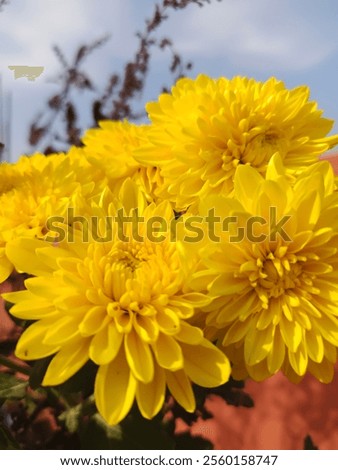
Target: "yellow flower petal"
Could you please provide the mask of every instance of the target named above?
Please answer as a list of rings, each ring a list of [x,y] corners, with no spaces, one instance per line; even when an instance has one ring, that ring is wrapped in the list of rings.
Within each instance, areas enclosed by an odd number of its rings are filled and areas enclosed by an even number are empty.
[[[171,335],[175,334],[179,330],[180,320],[176,313],[171,309],[167,307],[160,310],[157,315],[157,320],[159,328],[163,333]]]
[[[42,358],[47,357],[55,353],[60,349],[60,345],[54,345],[46,344],[43,342],[46,334],[53,324],[53,322],[43,326],[42,327],[39,321],[30,326],[29,328],[22,333],[16,347],[15,352],[16,356],[24,360],[34,360]]]
[[[315,331],[311,330],[307,331],[306,331],[305,337],[306,341],[306,348],[310,359],[315,362],[320,364],[323,360],[324,354],[324,345],[323,341],[322,336]]]
[[[296,322],[287,320],[286,318],[282,316],[280,322],[280,331],[283,339],[285,343],[290,351],[295,352],[297,349],[303,338],[303,330],[300,325]]]
[[[295,352],[293,352],[289,350],[288,353],[289,360],[292,367],[296,373],[297,375],[301,376],[305,375],[308,364],[308,357],[305,343],[301,343],[298,348]]]
[[[252,328],[254,328],[252,321],[252,320],[249,316],[247,319],[242,322],[243,321],[234,321],[229,328],[226,333],[223,339],[222,343],[225,347],[231,344],[239,342],[248,332]]]
[[[245,361],[247,365],[252,366],[262,361],[268,354],[274,346],[274,336],[275,328],[272,323],[264,330],[259,330],[255,328],[252,321],[252,328],[248,332],[245,338],[244,347],[244,355]]]
[[[313,322],[314,326],[328,342],[337,347],[338,347],[338,319],[332,316],[326,315],[325,314],[319,319],[314,319]]]
[[[249,166],[242,165],[238,167],[238,168],[235,174],[234,185],[234,193],[236,197],[240,200],[245,200],[249,206],[248,205],[247,210],[251,211],[251,201],[254,201],[255,197],[255,194],[259,191],[260,185],[263,181],[263,179],[255,169]]]
[[[152,382],[154,375],[154,362],[152,354],[149,345],[141,340],[137,333],[133,330],[125,336],[125,352],[128,364],[132,371],[135,377],[142,382],[147,383]]]
[[[334,365],[330,362],[324,358],[324,360],[320,363],[313,362],[310,360],[308,365],[309,371],[312,375],[313,375],[321,382],[326,384],[331,383],[334,377]]]
[[[89,349],[89,355],[93,362],[100,365],[104,365],[114,360],[120,349],[123,339],[123,334],[117,331],[114,323],[111,323],[102,328],[100,332],[96,333],[91,341]]]
[[[43,386],[51,386],[63,383],[83,367],[83,365],[89,360],[88,349],[90,341],[79,336],[77,338],[73,338],[69,344],[64,345],[61,349],[55,356],[50,363],[47,370],[42,383]]]
[[[270,373],[265,362],[264,361],[257,364],[251,366],[247,366],[247,369],[249,373],[250,377],[259,382],[260,382],[267,379],[270,375]],[[236,380],[242,380],[246,377],[236,377]]]
[[[100,366],[96,376],[94,393],[95,397],[95,401],[99,412],[108,423],[113,426],[123,420],[130,410],[134,400],[137,386],[137,382],[128,365],[122,349],[118,355],[110,364]]]
[[[0,255],[0,283],[3,283],[11,274],[13,270],[13,264],[6,256],[2,255],[1,257]]]
[[[56,314],[57,320],[51,316],[48,325],[48,329],[45,336],[44,341],[45,344],[54,345],[60,346],[74,337],[78,334],[77,326],[77,322],[73,315],[71,316],[65,316],[60,318],[58,314]],[[40,325],[44,322],[43,321],[39,321]],[[48,316],[46,320],[48,322]]]
[[[192,326],[186,322],[182,321],[180,325],[180,330],[175,336],[176,339],[180,342],[186,343],[189,344],[200,344],[202,341],[203,337],[203,333],[201,329],[197,327]]]
[[[35,250],[39,248],[44,248],[48,246],[48,243],[34,238],[23,238],[18,238],[8,243],[6,247],[6,254],[8,258],[13,264],[18,271],[25,272],[37,276],[46,274],[46,268],[43,262],[38,257]]]
[[[46,247],[36,249],[36,255],[41,261],[44,265],[52,270],[58,270],[60,261],[65,258],[67,259],[72,257],[72,253],[58,246],[44,246]]]
[[[224,383],[229,379],[230,373],[230,364],[227,358],[218,348],[205,339],[198,345],[191,345],[182,343],[181,346],[184,357],[184,369],[191,380],[195,383],[203,387],[216,387]]]
[[[270,374],[274,374],[281,369],[284,360],[285,354],[285,344],[281,336],[280,331],[277,327],[275,330],[274,342],[273,347],[270,351],[267,357],[267,364]]]
[[[319,217],[321,210],[321,200],[318,192],[314,191],[303,196],[299,205],[297,209],[297,227],[299,232],[310,230],[314,227]],[[309,214],[308,208],[311,207],[311,210]]]
[[[171,336],[167,336],[161,333],[160,334],[156,343],[152,344],[152,349],[154,352],[157,363],[162,367],[169,370],[174,371],[182,368],[184,364],[183,354],[180,346],[175,339],[174,340]]]
[[[165,374],[162,368],[161,368],[155,364],[155,370],[154,377],[152,382],[146,383],[138,382],[136,392],[136,397],[138,406],[141,413],[145,418],[150,419],[154,417],[158,413],[162,407],[164,402],[166,385],[165,380]]]
[[[70,293],[70,289],[68,287],[61,284],[55,279],[54,282],[51,282],[50,278],[46,276],[41,276],[29,278],[25,280],[25,285],[29,291],[36,295],[45,299],[53,299],[60,296],[65,294]]]
[[[143,315],[139,315],[136,317],[134,317],[134,326],[135,330],[141,339],[147,343],[151,343],[157,340],[159,332],[159,327],[157,319]]]
[[[79,330],[83,336],[90,336],[97,333],[101,329],[106,325],[105,319],[109,320],[106,313],[106,308],[102,306],[94,306],[89,308],[84,318],[79,325]]]
[[[11,308],[10,313],[20,319],[35,320],[43,318],[49,314],[55,312],[55,308],[51,301],[47,299],[41,299],[41,297],[37,296],[26,290],[25,291],[11,292],[12,293],[2,294],[2,297],[6,300],[12,303],[16,303]]]
[[[174,398],[185,410],[189,412],[193,412],[196,408],[196,404],[194,394],[191,385],[190,381],[186,373],[182,369],[173,372],[168,370],[165,370],[166,381],[170,392]]]

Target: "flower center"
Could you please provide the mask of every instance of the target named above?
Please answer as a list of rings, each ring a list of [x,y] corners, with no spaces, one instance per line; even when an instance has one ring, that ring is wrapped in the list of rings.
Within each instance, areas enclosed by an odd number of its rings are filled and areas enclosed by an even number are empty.
[[[266,172],[266,167],[273,154],[278,152],[283,156],[287,154],[287,140],[276,131],[269,129],[257,134],[257,131],[249,131],[247,136],[242,143],[230,141],[227,144],[227,149],[221,151],[221,166],[222,172],[226,174],[228,178],[232,179],[238,164],[249,165],[256,168],[262,173]]]
[[[247,278],[251,287],[255,290],[261,302],[261,307],[267,309],[269,306],[270,299],[278,298],[293,291],[293,294],[301,294],[310,297],[310,293],[314,291],[313,282],[316,275],[306,272],[306,258],[303,256],[287,253],[287,247],[281,247],[273,252],[271,250],[267,255],[258,257],[242,264],[239,271],[235,276],[241,278]]]
[[[139,267],[141,263],[147,261],[149,258],[149,254],[143,245],[139,243],[128,242],[118,241],[113,247],[109,254],[109,259],[112,265],[116,263],[122,263],[123,266],[133,272]]]
[[[300,276],[302,272],[301,264],[297,263],[289,266],[289,270],[285,268],[280,259],[274,260],[268,259],[263,262],[263,266],[259,271],[259,278],[257,284],[259,287],[265,290],[269,298],[273,297],[276,298],[284,294],[286,290],[295,288],[295,287],[300,285]]]
[[[178,317],[174,307],[167,309],[169,299],[173,292],[179,291],[181,282],[179,258],[175,248],[170,245],[164,247],[149,242],[125,241],[117,240],[108,247],[108,245],[93,243],[88,251],[88,257],[85,261],[86,275],[91,285],[86,294],[89,301],[95,305],[100,305],[105,308],[106,316],[103,320],[106,326],[112,322],[120,333],[127,334],[133,330],[147,342],[154,342],[159,335],[159,324],[164,328],[174,322],[176,326]]]
[[[272,131],[269,131],[265,133],[259,134],[254,137],[248,142],[242,155],[241,154],[240,162],[243,164],[249,164],[259,170],[265,170],[265,167],[273,154],[278,151],[284,156],[285,150],[285,139],[281,138],[277,133]]]

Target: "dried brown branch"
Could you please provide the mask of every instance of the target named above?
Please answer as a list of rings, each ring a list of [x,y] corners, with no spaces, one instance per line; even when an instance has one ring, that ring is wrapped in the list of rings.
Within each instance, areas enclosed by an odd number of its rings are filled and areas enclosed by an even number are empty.
[[[8,5],[9,1],[8,3],[8,0],[0,0],[0,11],[1,11],[3,6]]]
[[[94,50],[106,43],[107,37],[102,38],[89,45],[81,45],[74,55],[73,59],[70,63],[58,46],[54,46],[54,51],[61,65],[61,71],[57,78],[57,82],[60,86],[60,91],[49,98],[46,109],[31,123],[28,141],[34,147],[38,146],[44,140],[47,145],[45,152],[52,152],[58,150],[55,146],[81,145],[80,139],[81,129],[77,119],[78,115],[76,101],[73,95],[74,90],[89,91],[96,93],[91,103],[91,111],[94,127],[101,119],[109,119],[116,120],[129,119],[135,121],[145,116],[143,111],[135,111],[136,99],[141,97],[146,85],[152,54],[154,49],[169,53],[169,59],[168,74],[170,78],[170,84],[162,87],[162,91],[168,89],[170,85],[189,71],[192,66],[191,62],[185,62],[181,56],[176,50],[171,39],[166,37],[162,38],[157,37],[158,29],[168,17],[171,10],[183,9],[193,4],[201,7],[207,4],[212,0],[162,0],[155,5],[151,18],[145,20],[144,30],[137,33],[138,45],[132,59],[125,64],[122,72],[114,72],[108,77],[106,85],[101,93],[97,91],[91,79],[82,67],[84,61]],[[63,130],[59,129],[62,123]]]
[[[175,49],[171,40],[168,38],[157,39],[155,33],[157,30],[168,17],[170,9],[183,9],[192,3],[201,6],[210,2],[210,0],[162,0],[162,2],[155,5],[152,17],[145,22],[145,28],[143,32],[138,32],[139,44],[135,54],[133,60],[127,63],[124,70],[124,75],[118,92],[116,94],[116,86],[112,89],[112,93],[101,97],[95,104],[95,109],[93,108],[94,119],[99,109],[99,116],[103,115],[101,111],[104,107],[107,107],[108,98],[117,95],[117,99],[113,97],[113,103],[112,110],[105,115],[112,120],[118,120],[126,118],[135,119],[139,118],[139,113],[133,112],[132,106],[134,97],[145,88],[145,83],[149,69],[152,48],[156,47],[163,51],[167,48],[171,55],[169,73],[172,77],[172,82],[183,76],[192,66],[191,62],[185,63],[180,55]]]
[[[71,95],[74,90],[93,90],[93,85],[91,80],[87,74],[81,68],[83,63],[89,54],[102,45],[110,38],[106,36],[88,45],[83,45],[79,48],[74,56],[73,61],[69,63],[62,51],[58,46],[54,46],[53,49],[60,63],[62,69],[56,80],[60,85],[60,91],[48,99],[46,110],[40,113],[30,126],[28,141],[31,146],[36,147],[44,138],[47,142],[46,153],[51,153],[57,150],[55,147],[55,141],[60,141],[62,146],[76,145],[80,145],[80,137],[81,129],[77,125],[78,114],[76,111],[76,106]],[[61,122],[65,125],[61,135],[56,133],[55,128]]]
[[[5,145],[1,142],[0,143],[0,162],[2,161],[4,150]]]

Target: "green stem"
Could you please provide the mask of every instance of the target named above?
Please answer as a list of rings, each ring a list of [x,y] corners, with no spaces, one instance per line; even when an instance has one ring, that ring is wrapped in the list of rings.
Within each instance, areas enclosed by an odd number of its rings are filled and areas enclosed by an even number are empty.
[[[30,373],[30,368],[27,366],[20,365],[15,362],[7,357],[0,355],[0,365],[6,366],[7,367],[16,372],[19,372],[29,376]]]
[[[72,407],[72,406],[65,397],[61,395],[59,391],[52,387],[47,387],[46,389],[49,399],[53,402],[59,403],[61,402],[65,408],[66,410],[70,410]]]

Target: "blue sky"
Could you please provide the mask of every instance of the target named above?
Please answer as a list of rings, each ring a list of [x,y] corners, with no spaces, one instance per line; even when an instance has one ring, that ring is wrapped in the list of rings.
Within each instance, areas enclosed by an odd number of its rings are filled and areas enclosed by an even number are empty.
[[[192,78],[201,72],[215,77],[222,76],[246,75],[259,80],[266,80],[272,75],[284,81],[289,88],[304,84],[310,86],[312,99],[317,101],[325,116],[338,121],[338,0],[223,0],[219,2],[211,0],[211,4],[202,8],[192,5],[183,11],[171,12],[170,17],[161,27],[159,34],[173,39],[176,48],[185,58],[193,61]],[[14,161],[20,154],[31,150],[26,142],[28,124],[44,106],[45,100],[57,90],[52,80],[58,70],[58,63],[52,50],[52,45],[57,44],[69,57],[81,43],[88,43],[108,33],[112,35],[110,41],[90,57],[86,68],[97,84],[104,83],[109,72],[119,71],[122,64],[132,56],[136,45],[135,31],[142,29],[144,19],[150,16],[156,0],[10,0],[0,13],[0,73],[4,90],[12,95],[12,124],[11,157]],[[147,88],[140,102],[140,108],[146,100],[156,99],[158,91],[167,78],[167,57],[156,52],[153,60]],[[8,65],[41,65],[45,67],[43,74],[32,83],[23,78],[15,80],[13,72],[8,69]],[[87,119],[84,102],[83,120]],[[338,132],[337,123],[334,130]]]

